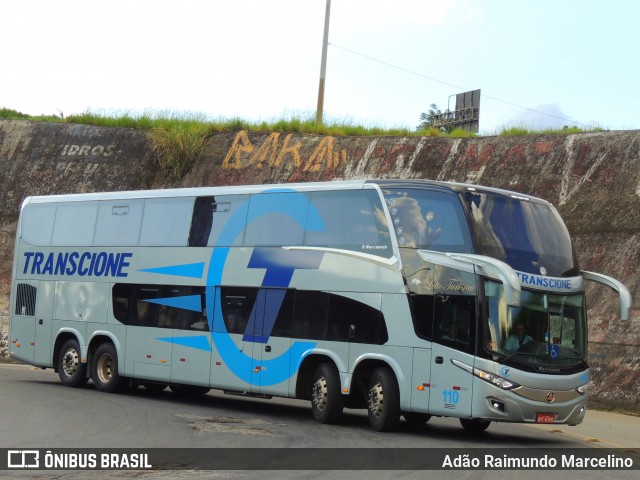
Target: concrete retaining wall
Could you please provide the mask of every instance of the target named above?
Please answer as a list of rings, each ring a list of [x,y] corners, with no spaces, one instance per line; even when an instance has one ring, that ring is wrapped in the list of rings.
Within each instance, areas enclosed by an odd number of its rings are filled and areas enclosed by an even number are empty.
[[[26,121],[0,121],[0,288],[0,316],[8,311],[8,294],[16,219],[21,201],[27,195],[191,186],[276,183],[362,178],[422,178],[475,183],[511,189],[545,198],[557,206],[572,234],[583,269],[603,272],[620,279],[627,285],[635,299],[640,299],[640,131],[594,133],[563,136],[489,137],[469,139],[449,139],[426,137],[338,137],[270,132],[238,132],[214,135],[208,138],[202,154],[186,177],[179,182],[164,182],[150,153],[145,132],[76,125],[34,123]],[[630,322],[619,322],[617,297],[607,289],[593,285],[587,289],[589,304],[590,363],[592,367],[592,394],[598,402],[640,411],[640,310],[633,310]]]

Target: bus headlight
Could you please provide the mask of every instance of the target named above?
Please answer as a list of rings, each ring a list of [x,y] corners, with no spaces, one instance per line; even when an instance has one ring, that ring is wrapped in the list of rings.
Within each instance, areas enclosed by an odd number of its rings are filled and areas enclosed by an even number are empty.
[[[520,387],[520,385],[514,382],[508,380],[504,378],[480,369],[472,367],[460,361],[455,359],[451,359],[451,363],[485,381],[505,390],[511,390]]]
[[[587,392],[587,384],[584,384],[576,389],[576,391],[582,395],[586,394]]]
[[[510,390],[519,387],[520,385],[508,380],[504,378],[476,368],[473,369],[473,374],[477,377],[502,389],[506,390]]]

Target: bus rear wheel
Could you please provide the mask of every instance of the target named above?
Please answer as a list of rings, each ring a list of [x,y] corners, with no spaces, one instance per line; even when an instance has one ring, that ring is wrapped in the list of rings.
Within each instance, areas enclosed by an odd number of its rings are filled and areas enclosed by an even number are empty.
[[[115,393],[124,390],[128,384],[128,378],[119,376],[118,369],[118,361],[117,352],[112,343],[103,343],[97,348],[93,357],[92,366],[92,378],[97,390],[107,393]]]
[[[315,420],[321,423],[327,424],[336,423],[341,416],[344,406],[344,399],[339,387],[341,387],[340,378],[337,370],[332,364],[324,363],[318,366],[315,371],[311,388],[311,402],[312,412]]]
[[[60,351],[57,365],[59,378],[63,385],[71,387],[82,387],[88,382],[86,363],[82,363],[81,358],[81,352],[79,342],[74,338],[66,341],[63,345]]]
[[[398,384],[393,371],[386,367],[381,367],[373,371],[369,384],[369,388],[367,401],[368,405],[368,415],[371,427],[376,431],[390,431],[395,429],[399,423],[400,413],[400,400]]]

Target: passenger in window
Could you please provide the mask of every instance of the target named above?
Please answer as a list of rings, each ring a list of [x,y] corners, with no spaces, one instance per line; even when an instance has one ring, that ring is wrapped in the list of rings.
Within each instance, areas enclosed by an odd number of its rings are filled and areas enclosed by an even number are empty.
[[[153,313],[148,302],[141,300],[140,299],[137,303],[138,324],[150,326],[154,324]]]
[[[513,351],[517,351],[520,347],[534,340],[533,338],[525,333],[525,324],[521,322],[516,324],[515,330],[508,338],[505,344],[505,350]]]
[[[207,330],[207,325],[206,316],[205,318],[204,316],[200,318],[200,320],[190,324],[190,329],[195,330]]]
[[[159,310],[158,325],[160,327],[169,327],[170,325],[169,319],[168,316],[168,308],[164,306],[161,306]]]
[[[228,308],[225,320],[226,325],[229,333],[244,333],[242,330],[244,326],[243,321],[242,313],[239,309],[235,308]]]

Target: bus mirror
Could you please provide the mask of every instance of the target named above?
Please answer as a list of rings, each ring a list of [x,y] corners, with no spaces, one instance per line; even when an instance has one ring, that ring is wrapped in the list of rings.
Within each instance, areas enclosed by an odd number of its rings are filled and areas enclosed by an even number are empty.
[[[506,302],[508,306],[515,307],[520,307],[521,285],[520,281],[515,271],[506,263],[488,256],[472,254],[447,254],[454,258],[468,262],[480,268],[480,274],[496,277],[502,281]]]
[[[502,281],[507,305],[514,307],[520,307],[520,302],[521,286],[520,281],[515,271],[507,264],[499,260],[489,257],[481,255],[457,253],[444,253],[426,250],[419,250],[418,253],[422,259],[428,262],[465,271],[469,271],[493,277]],[[479,272],[474,271],[480,268]]]
[[[621,320],[629,320],[629,313],[632,303],[632,298],[630,293],[626,287],[619,281],[611,277],[598,273],[587,271],[582,271],[581,273],[584,279],[596,282],[608,286],[617,292],[618,292],[620,300],[620,314]]]

